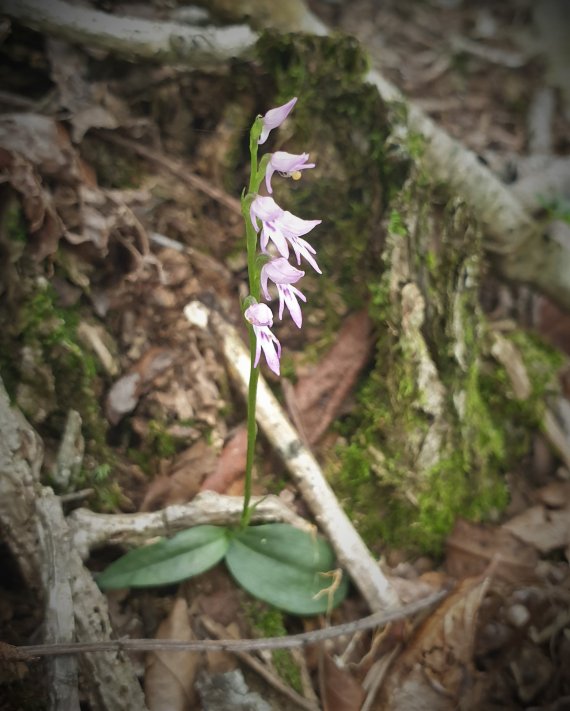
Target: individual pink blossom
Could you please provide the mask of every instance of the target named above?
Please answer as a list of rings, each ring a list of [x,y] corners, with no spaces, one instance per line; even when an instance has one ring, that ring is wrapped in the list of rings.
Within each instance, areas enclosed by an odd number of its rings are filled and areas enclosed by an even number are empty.
[[[299,265],[301,261],[301,255],[320,275],[322,272],[313,256],[317,253],[314,248],[305,240],[301,236],[306,234],[323,221],[321,220],[305,220],[294,215],[288,211],[283,211],[278,220],[278,223],[280,231],[291,245],[295,253]]]
[[[270,295],[268,289],[268,280],[271,280],[276,285],[279,297],[279,318],[282,319],[284,307],[286,305],[295,324],[300,328],[302,324],[302,315],[301,308],[297,300],[300,299],[306,303],[306,298],[302,292],[292,285],[298,281],[304,274],[305,272],[294,267],[284,257],[279,257],[268,262],[262,267],[260,280],[262,290],[266,299],[270,300]]]
[[[244,315],[247,321],[252,325],[256,341],[256,350],[254,362],[254,367],[257,367],[260,359],[262,349],[268,365],[275,374],[279,375],[280,369],[281,346],[279,341],[271,331],[270,328],[273,324],[273,316],[271,310],[266,304],[260,303],[254,303],[245,310]]]
[[[250,208],[250,217],[253,225],[256,231],[260,230],[258,219],[261,220],[261,228],[260,247],[263,252],[267,251],[268,241],[271,239],[279,252],[283,257],[288,257],[289,253],[288,245],[284,235],[279,226],[279,220],[283,216],[284,212],[271,197],[261,196],[257,196],[252,202]]]
[[[292,154],[282,151],[277,151],[271,155],[266,170],[265,181],[268,192],[272,194],[271,178],[276,171],[284,177],[293,177],[295,180],[301,177],[301,170],[307,169],[316,167],[314,163],[307,163],[309,157],[309,153],[297,154]]]
[[[258,144],[262,144],[266,141],[271,130],[280,126],[287,117],[293,108],[297,100],[297,96],[290,100],[290,101],[283,105],[270,110],[264,115],[263,120],[262,132],[258,140]]]

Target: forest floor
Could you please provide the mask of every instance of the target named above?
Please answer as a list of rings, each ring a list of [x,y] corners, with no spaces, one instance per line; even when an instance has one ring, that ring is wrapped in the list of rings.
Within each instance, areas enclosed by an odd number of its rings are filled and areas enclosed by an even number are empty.
[[[1,230],[0,372],[9,393],[44,440],[44,478],[60,494],[67,513],[81,505],[102,512],[148,512],[191,501],[202,490],[241,496],[245,463],[245,405],[229,375],[214,335],[193,329],[183,313],[187,302],[199,298],[222,310],[246,340],[239,302],[247,277],[239,194],[247,178],[243,150],[245,131],[236,145],[236,126],[258,109],[249,98],[226,104],[227,75],[153,66],[137,68],[50,40],[16,26],[3,29],[0,105]],[[201,709],[215,675],[243,670],[250,708],[297,709],[299,697],[283,692],[283,685],[305,697],[306,707],[346,711],[361,709],[570,709],[570,471],[537,430],[530,449],[508,476],[510,500],[507,510],[485,524],[458,520],[439,556],[371,545],[403,603],[450,587],[446,601],[419,625],[398,624],[300,654],[281,651],[255,659],[268,673],[261,678],[250,661],[224,652],[133,655],[151,709]],[[568,44],[542,3],[511,0],[499,4],[436,0],[420,3],[314,0],[309,5],[325,22],[361,39],[379,70],[451,135],[476,153],[505,183],[515,185],[541,164],[570,153],[570,98]],[[240,591],[224,568],[218,567],[194,580],[157,590],[109,592],[110,614],[117,637],[194,639],[206,619],[221,625],[225,636],[258,637],[307,631],[328,621],[284,616]],[[329,369],[320,368],[308,346],[325,340],[318,305],[310,312],[303,333],[285,323],[275,330],[288,355],[283,382],[263,371],[306,441],[321,424],[318,406],[304,412],[298,405],[330,390],[330,373],[349,374],[348,391],[358,379],[346,355],[359,324],[348,321],[330,351],[314,350]],[[516,321],[570,356],[570,318],[542,296],[492,281],[481,300],[491,319]],[[0,640],[19,646],[36,642],[41,613],[14,566],[7,548],[0,546]],[[43,709],[42,664],[37,662],[0,669],[0,709]],[[267,440],[260,441],[254,494],[276,494],[301,517],[308,509]],[[335,447],[335,422],[351,411],[351,392],[328,413],[328,431],[311,447],[318,460]],[[82,412],[83,427],[62,467],[61,435],[71,406]],[[333,624],[366,616],[366,605],[354,590],[332,616]],[[562,426],[570,433],[570,369],[561,368],[557,387]],[[95,572],[117,557],[117,548],[107,547],[92,554],[87,565]],[[543,208],[568,221],[570,195]],[[403,639],[406,645],[387,671],[386,660]],[[225,174],[229,165],[239,166],[230,178]]]

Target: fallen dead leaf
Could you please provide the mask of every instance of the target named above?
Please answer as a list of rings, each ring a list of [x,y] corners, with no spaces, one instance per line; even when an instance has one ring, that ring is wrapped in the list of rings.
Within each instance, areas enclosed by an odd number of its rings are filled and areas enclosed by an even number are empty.
[[[78,175],[78,165],[77,158],[66,131],[63,127],[51,118],[42,115],[31,113],[13,113],[0,115],[0,146],[6,150],[21,156],[37,168],[40,174],[54,178],[59,178],[67,184],[74,182]]]
[[[168,349],[157,347],[152,347],[132,366],[130,370],[115,382],[108,392],[106,400],[106,414],[111,424],[117,424],[124,415],[134,410],[138,403],[140,397],[158,376],[165,372],[174,363],[174,353]]]
[[[214,470],[203,482],[200,488],[202,491],[209,490],[219,493],[226,493],[231,485],[245,472],[246,464],[247,442],[247,432],[245,426],[241,426],[225,445],[218,460]]]
[[[485,526],[458,519],[451,533],[446,540],[446,571],[457,580],[467,577],[482,574],[492,563],[494,576],[511,582],[532,581],[535,577],[535,571],[538,557],[535,549],[519,540],[509,531],[502,527]]]
[[[294,389],[294,406],[298,413],[300,423],[297,428],[302,430],[309,444],[313,444],[318,441],[338,414],[343,402],[352,389],[359,373],[371,356],[373,343],[371,338],[372,324],[366,311],[361,311],[346,318],[334,344],[326,355],[309,374],[299,379]]]
[[[117,128],[119,124],[115,116],[105,107],[98,102],[97,92],[97,85],[87,81],[88,72],[86,55],[71,45],[49,37],[46,43],[46,49],[51,67],[51,77],[58,89],[60,105],[70,112],[70,121],[72,125],[74,142],[79,143],[87,131],[93,127],[112,129]]]
[[[532,546],[542,553],[548,553],[554,550],[570,545],[570,508],[558,510],[550,510],[543,506],[534,506],[504,524],[503,528],[513,534],[518,539]]]
[[[474,711],[482,708],[478,703],[478,675],[473,664],[474,644],[478,612],[490,584],[490,579],[479,579],[466,579],[427,619],[414,635],[389,672],[381,691],[372,708],[376,711],[452,711]]]
[[[319,666],[319,685],[324,711],[359,711],[364,698],[363,688],[347,669],[340,668],[328,652],[322,650]]]
[[[147,705],[150,711],[190,711],[195,708],[196,698],[194,691],[194,683],[201,661],[200,656],[195,653],[183,651],[167,652],[163,651],[147,654],[144,684]],[[180,597],[175,600],[169,615],[160,625],[156,635],[156,639],[173,639],[187,641],[195,639],[189,620],[187,603],[184,598]]]
[[[0,183],[8,182],[20,196],[23,212],[28,223],[30,235],[31,251],[36,260],[40,261],[56,251],[60,238],[64,232],[64,227],[52,205],[48,194],[42,186],[41,181],[32,163],[16,153],[11,152],[2,147],[0,134]]]
[[[177,455],[165,475],[153,478],[140,507],[140,511],[153,511],[174,504],[185,503],[191,500],[201,489],[201,485],[205,477],[213,470],[216,460],[216,451],[203,440],[199,440],[189,448]]]

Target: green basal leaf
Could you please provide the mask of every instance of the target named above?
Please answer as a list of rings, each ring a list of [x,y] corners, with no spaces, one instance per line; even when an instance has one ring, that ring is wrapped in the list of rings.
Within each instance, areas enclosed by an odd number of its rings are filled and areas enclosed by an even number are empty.
[[[226,563],[235,580],[252,595],[285,611],[299,615],[311,615],[323,613],[339,604],[345,597],[348,586],[348,577],[344,574],[335,593],[330,595],[325,591],[333,582],[334,578],[322,573],[330,573],[336,569],[334,553],[328,542],[320,536],[314,536],[286,524],[276,523],[250,527],[236,533],[231,540],[226,556]]]
[[[227,529],[211,525],[202,525],[183,531],[168,539],[164,539],[154,544],[131,551],[113,563],[96,578],[99,587],[104,590],[132,587],[148,587],[175,583],[197,575],[211,568],[224,558],[229,545],[229,537]]]

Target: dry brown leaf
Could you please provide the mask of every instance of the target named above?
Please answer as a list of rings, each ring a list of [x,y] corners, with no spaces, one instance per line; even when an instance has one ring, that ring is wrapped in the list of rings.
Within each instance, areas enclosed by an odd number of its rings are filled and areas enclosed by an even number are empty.
[[[302,429],[309,444],[314,444],[323,435],[330,424],[337,416],[343,402],[353,387],[360,371],[369,359],[372,352],[372,341],[371,334],[372,324],[367,312],[364,310],[347,317],[333,346],[311,373],[299,379],[294,389],[295,399],[295,407],[298,412]]]
[[[218,460],[215,470],[204,480],[200,488],[202,491],[209,490],[219,493],[226,493],[235,480],[244,474],[246,466],[247,440],[247,431],[244,425],[237,430],[229,441],[225,445]]]
[[[319,667],[319,685],[324,711],[359,711],[364,698],[363,688],[347,669],[341,669],[335,662],[329,653],[322,649]]]
[[[194,681],[201,662],[200,656],[195,653],[185,651],[161,652],[147,654],[144,684],[147,705],[150,711],[190,711],[195,708],[196,698],[194,690]],[[188,641],[195,639],[189,620],[187,602],[180,597],[175,600],[169,615],[160,625],[156,635],[156,639],[172,639]]]
[[[473,665],[474,642],[479,609],[488,589],[489,580],[471,579],[465,581],[433,612],[416,632],[404,651],[396,660],[387,677],[380,694],[372,708],[376,711],[463,711],[480,709],[477,700],[477,674]]]
[[[570,481],[554,481],[550,483],[534,492],[534,498],[541,503],[553,509],[570,508]]]
[[[12,153],[20,155],[35,167],[40,174],[54,178],[58,178],[68,185],[76,181],[78,174],[78,164],[76,155],[64,128],[51,118],[37,114],[29,113],[13,113],[0,116],[0,147]]]
[[[111,424],[117,424],[124,415],[135,409],[141,396],[156,378],[170,368],[174,361],[174,354],[168,349],[157,347],[152,347],[132,366],[130,370],[115,382],[108,392],[106,400],[106,414]]]
[[[558,548],[562,548],[570,545],[570,508],[559,510],[550,510],[542,506],[536,506],[528,509],[503,525],[503,527],[523,542],[532,546],[542,553],[548,553]]]
[[[147,491],[140,507],[140,511],[153,511],[174,504],[189,502],[198,492],[204,479],[215,467],[216,454],[214,449],[201,439],[189,448],[177,455],[165,475],[154,478]]]
[[[512,582],[531,581],[535,578],[535,570],[538,558],[535,550],[514,537],[512,533],[501,527],[485,526],[458,519],[451,533],[446,540],[446,571],[456,579],[482,574],[492,563],[493,575]]]
[[[97,85],[87,81],[87,56],[71,45],[49,37],[46,43],[46,49],[51,67],[51,77],[57,87],[59,94],[59,104],[70,112],[70,119],[73,129],[74,142],[79,143],[87,131],[93,127],[112,129],[119,127],[118,121],[110,111],[99,102],[105,99],[104,92]]]
[[[31,251],[35,259],[39,261],[56,251],[60,239],[64,231],[63,225],[52,205],[48,195],[42,186],[41,181],[32,164],[17,154],[3,148],[0,140],[0,183],[7,182],[16,190],[20,197],[24,214],[26,218],[30,234]]]

